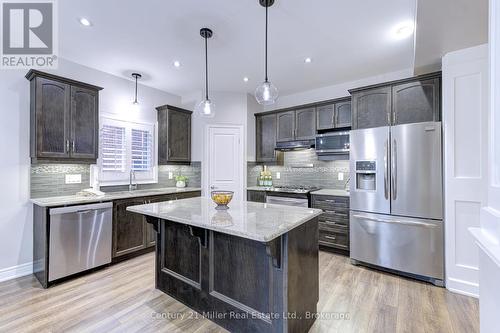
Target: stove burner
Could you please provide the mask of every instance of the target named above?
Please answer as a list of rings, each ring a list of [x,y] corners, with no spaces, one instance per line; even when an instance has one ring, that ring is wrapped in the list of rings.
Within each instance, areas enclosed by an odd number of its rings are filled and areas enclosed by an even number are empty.
[[[274,187],[274,191],[279,192],[283,192],[302,193],[307,193],[311,191],[317,190],[318,188],[314,186],[300,185],[279,185],[281,186],[276,186]]]

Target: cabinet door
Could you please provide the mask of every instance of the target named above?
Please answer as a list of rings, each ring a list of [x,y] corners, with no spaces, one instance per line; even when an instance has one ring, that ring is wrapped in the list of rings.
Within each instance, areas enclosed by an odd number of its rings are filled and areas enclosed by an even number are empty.
[[[294,140],[295,136],[295,111],[290,111],[277,114],[277,142],[290,141]]]
[[[71,93],[71,157],[81,159],[97,159],[98,151],[98,95],[97,91],[75,86],[71,86]]]
[[[392,106],[392,121],[393,125],[434,121],[440,121],[440,82],[438,78],[412,82],[394,86],[392,94],[393,101]]]
[[[315,139],[316,133],[316,107],[301,109],[296,110],[296,123],[295,140],[306,140]]]
[[[142,215],[129,212],[125,209],[129,206],[145,204],[144,198],[135,198],[133,199],[121,200],[114,202],[113,233],[113,257],[117,257],[123,255],[135,252],[145,248],[146,238],[145,220]]]
[[[42,78],[36,78],[36,86],[35,107],[36,117],[36,158],[68,158],[70,155],[69,150],[70,146],[69,142],[70,90],[70,85]]]
[[[384,87],[380,88],[377,88],[356,92],[352,94],[353,112],[353,129],[373,128],[390,125],[391,103],[391,87]]]
[[[340,128],[351,127],[351,121],[352,117],[351,112],[351,104],[350,100],[345,102],[335,103],[335,126],[336,128]]]
[[[167,118],[168,126],[168,149],[167,153],[168,161],[173,162],[189,162],[191,159],[191,114],[185,112],[173,110],[168,110],[168,120]]]
[[[324,104],[326,105],[321,105],[316,108],[317,112],[317,128],[318,130],[322,130],[333,129],[335,126],[335,104]]]
[[[270,114],[266,115],[259,115],[255,117],[256,125],[256,162],[270,162],[276,160],[276,154],[275,150],[276,142],[276,114]]]
[[[266,203],[266,192],[264,191],[256,191],[248,190],[247,193],[247,201],[254,202]]]

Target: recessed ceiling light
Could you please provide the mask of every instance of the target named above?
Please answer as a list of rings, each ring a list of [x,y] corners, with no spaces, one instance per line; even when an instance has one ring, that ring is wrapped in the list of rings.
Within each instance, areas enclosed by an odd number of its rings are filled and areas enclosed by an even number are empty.
[[[243,80],[244,82],[248,82],[249,80],[249,78],[248,77],[244,77]]]
[[[305,58],[304,62],[307,63],[311,63],[312,61],[313,60],[309,57]]]
[[[398,40],[404,39],[409,37],[413,35],[415,27],[414,23],[410,21],[406,21],[408,22],[403,22],[397,25],[393,28],[393,32],[392,34],[395,39]]]
[[[178,61],[174,61],[173,63],[174,67],[179,68],[181,65],[182,64]]]
[[[91,22],[86,18],[82,17],[83,18],[80,18],[79,22],[84,26],[91,26]]]

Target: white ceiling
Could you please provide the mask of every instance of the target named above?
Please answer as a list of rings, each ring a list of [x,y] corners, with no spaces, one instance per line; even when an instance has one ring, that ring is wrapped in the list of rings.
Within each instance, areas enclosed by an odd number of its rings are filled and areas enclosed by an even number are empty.
[[[59,37],[60,57],[116,75],[128,77],[133,70],[146,74],[143,84],[179,95],[185,95],[204,88],[204,45],[198,29],[206,26],[214,30],[214,37],[209,42],[209,64],[211,89],[221,91],[252,92],[264,77],[264,8],[259,5],[257,0],[188,0],[176,1],[154,0],[143,1],[123,0],[59,0]],[[415,21],[415,0],[286,0],[278,0],[270,9],[269,56],[269,77],[283,95],[413,67],[414,59],[414,38],[396,41],[391,37],[391,29],[401,21]],[[81,26],[77,20],[81,17],[87,17],[94,25],[88,28]],[[178,69],[171,64],[178,59],[183,65]],[[305,56],[313,59],[311,64],[304,64]],[[243,83],[243,76],[249,76],[249,82]]]

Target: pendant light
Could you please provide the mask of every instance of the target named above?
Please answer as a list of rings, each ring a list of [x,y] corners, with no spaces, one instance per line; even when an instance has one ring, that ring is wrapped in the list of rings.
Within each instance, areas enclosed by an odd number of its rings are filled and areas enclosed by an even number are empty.
[[[213,33],[211,29],[205,28],[201,28],[200,33],[201,37],[205,39],[205,98],[196,106],[195,111],[198,114],[203,117],[209,118],[214,117],[215,113],[215,106],[209,98],[208,89],[208,50],[207,52],[208,46],[208,39],[212,37]]]
[[[258,103],[262,105],[269,105],[274,104],[278,96],[278,90],[268,79],[268,8],[274,4],[274,0],[259,0],[259,3],[264,7],[266,12],[265,35],[265,81],[255,89],[255,97]]]
[[[134,100],[132,103],[134,109],[138,109],[139,108],[138,95],[138,79],[143,77],[142,76],[142,75],[138,73],[131,73],[132,77],[134,77],[135,81],[135,95]]]

